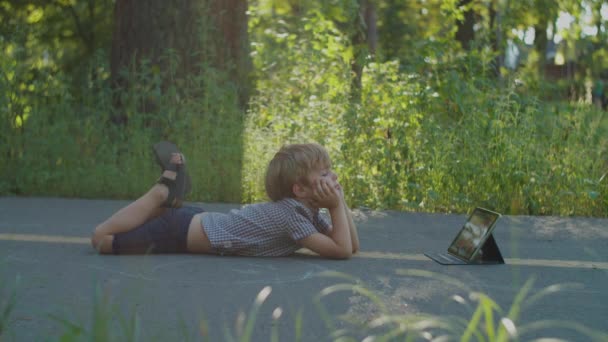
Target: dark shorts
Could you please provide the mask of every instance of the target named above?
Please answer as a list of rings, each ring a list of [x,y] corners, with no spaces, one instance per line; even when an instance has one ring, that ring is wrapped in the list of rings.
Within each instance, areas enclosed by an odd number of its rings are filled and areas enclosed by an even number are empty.
[[[116,234],[114,236],[112,248],[114,254],[134,254],[157,253],[187,253],[187,235],[189,226],[194,215],[205,211],[201,208],[193,207],[169,208],[161,215],[128,232]]]

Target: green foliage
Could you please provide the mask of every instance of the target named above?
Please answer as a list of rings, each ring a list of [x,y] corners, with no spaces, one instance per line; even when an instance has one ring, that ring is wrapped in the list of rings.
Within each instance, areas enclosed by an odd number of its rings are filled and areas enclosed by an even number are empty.
[[[530,336],[542,336],[557,328],[571,331],[582,339],[592,341],[605,341],[608,336],[606,332],[594,330],[574,320],[562,321],[552,319],[550,315],[539,321],[527,321],[524,317],[525,313],[541,300],[571,289],[580,289],[580,284],[574,283],[556,284],[534,291],[535,278],[531,278],[519,288],[508,309],[503,308],[493,299],[485,293],[472,290],[468,285],[452,277],[424,270],[410,269],[397,269],[396,274],[402,277],[416,277],[422,282],[429,281],[438,282],[454,290],[453,294],[447,294],[456,305],[461,305],[466,313],[459,315],[436,315],[425,313],[400,314],[394,312],[394,308],[383,293],[368,288],[361,280],[346,274],[332,271],[324,272],[321,276],[341,281],[323,289],[313,299],[317,312],[326,325],[326,336],[333,341],[369,340],[380,341],[396,341],[426,339],[472,341],[518,341]],[[91,299],[89,316],[73,318],[74,313],[62,312],[49,314],[49,318],[57,324],[59,330],[50,340],[65,341],[140,341],[144,333],[149,340],[166,340],[163,331],[157,327],[145,325],[138,312],[128,305],[120,305],[98,284]],[[256,327],[267,324],[267,318],[261,319],[260,310],[272,293],[271,286],[265,286],[257,295],[247,312],[240,311],[234,322],[224,325],[224,341],[252,341]],[[20,283],[18,277],[13,290],[9,291],[4,282],[0,284],[0,339],[9,337],[12,330],[6,329],[11,312],[20,304],[15,295]],[[357,297],[358,306],[365,305],[365,312],[349,309],[348,313],[338,315],[329,313],[326,304],[329,298],[343,292]],[[191,340],[193,335],[204,341],[209,339],[209,324],[202,319],[197,327],[191,327],[182,320],[177,328],[182,340]],[[281,341],[278,327],[284,311],[280,306],[273,309],[269,341]],[[295,341],[302,341],[303,310],[298,308],[293,323]]]
[[[443,283],[456,290],[451,299],[470,312],[470,319],[462,316],[434,315],[425,313],[407,314],[399,314],[391,312],[380,294],[366,288],[359,279],[329,271],[326,276],[345,279],[346,281],[326,288],[315,297],[315,301],[330,333],[332,340],[337,341],[371,340],[376,341],[459,340],[463,342],[472,341],[519,341],[531,335],[539,335],[550,334],[552,329],[560,328],[570,330],[585,340],[594,341],[603,341],[608,337],[607,333],[589,328],[578,322],[552,320],[549,315],[545,320],[530,322],[522,319],[522,315],[531,307],[541,299],[571,288],[580,288],[578,284],[555,284],[533,293],[534,278],[529,279],[519,290],[513,299],[511,306],[506,310],[486,294],[471,290],[467,285],[456,279],[440,274],[422,270],[410,269],[398,269],[397,274],[402,276],[415,277]],[[363,316],[351,313],[345,313],[338,319],[332,318],[327,312],[323,301],[326,297],[342,292],[346,292],[360,297],[377,310],[367,309]],[[336,328],[336,321],[342,323],[340,329]],[[465,298],[458,293],[466,292]]]
[[[283,143],[315,140],[328,147],[351,205],[405,210],[450,211],[464,212],[476,204],[513,214],[606,215],[606,183],[598,180],[606,170],[606,115],[586,105],[539,101],[534,94],[547,88],[533,90],[531,82],[522,83],[516,74],[498,82],[493,75],[493,55],[488,49],[462,55],[442,42],[418,43],[417,57],[406,64],[395,61],[367,63],[364,73],[361,104],[353,104],[348,97],[350,70],[340,51],[348,51],[348,45],[332,53],[323,48],[328,43],[316,44],[322,36],[348,44],[345,38],[328,19],[315,14],[300,19],[308,24],[302,29],[286,25],[281,27],[281,34],[267,31],[253,36],[255,63],[267,76],[258,78],[258,92],[252,103],[245,130],[244,199],[249,202],[266,199],[261,185],[265,166],[275,150]],[[281,54],[277,61],[271,58],[276,48]]]
[[[111,300],[107,294],[103,292],[98,285],[93,299],[91,316],[88,324],[80,321],[74,322],[57,314],[51,314],[50,318],[57,322],[62,328],[62,333],[57,340],[62,342],[81,341],[94,341],[98,342],[113,341],[136,341],[140,340],[141,323],[138,313],[134,312],[127,317],[122,314],[120,308],[115,304]]]
[[[262,186],[266,163],[283,143],[316,141],[328,147],[350,205],[389,209],[464,212],[479,204],[507,214],[608,215],[608,194],[605,176],[608,144],[606,114],[583,102],[587,79],[547,83],[532,64],[513,74],[503,70],[502,78],[495,77],[497,51],[491,47],[492,35],[479,35],[473,45],[479,48],[465,53],[453,39],[455,24],[464,14],[457,1],[430,1],[434,6],[417,2],[379,1],[377,5],[380,48],[376,56],[361,56],[361,47],[351,45],[359,27],[358,1],[294,2],[270,0],[249,3],[249,30],[254,68],[255,89],[246,114],[242,113],[227,74],[203,64],[203,72],[164,89],[159,69],[144,62],[126,75],[130,89],[114,95],[109,85],[108,49],[109,13],[96,25],[77,28],[74,21],[60,20],[71,12],[84,19],[90,13],[100,18],[110,2],[58,2],[46,5],[2,0],[0,14],[8,20],[1,33],[0,70],[0,194],[120,198],[136,198],[154,182],[159,172],[151,156],[150,145],[161,139],[172,140],[184,149],[195,186],[190,201],[253,202],[267,200]],[[520,28],[535,24],[539,17],[523,4],[511,4],[503,16],[505,27]],[[352,97],[353,59],[364,65],[360,98]],[[589,59],[602,64],[603,44],[589,37]],[[488,2],[474,1],[471,8],[485,18],[493,11]],[[98,39],[93,47],[83,45],[81,36],[93,31]],[[126,126],[111,123],[116,114],[128,117]],[[167,51],[168,65],[179,65],[178,57]],[[118,114],[112,103],[118,95],[124,106]],[[478,24],[490,33],[494,24],[484,19]],[[559,9],[577,8],[565,1]],[[606,21],[594,14],[599,26]]]
[[[349,59],[350,54],[346,38],[329,19],[322,17],[319,12],[313,12],[311,16],[297,19],[302,25],[289,26],[287,22],[295,19],[288,17],[274,19],[286,24],[277,26],[277,31],[267,30],[260,32],[256,26],[258,22],[252,22],[254,62],[257,70],[262,74],[258,76],[257,93],[251,100],[244,135],[245,142],[243,179],[244,193],[244,202],[257,201],[267,198],[263,192],[263,176],[267,163],[282,144],[292,142],[317,141],[327,146],[331,152],[335,152],[341,138],[340,121],[348,101],[349,85],[348,76],[350,72]],[[265,19],[261,14],[260,22]]]
[[[420,282],[429,281],[438,282],[454,290],[454,294],[446,293],[457,305],[461,305],[466,313],[459,315],[436,315],[425,313],[400,314],[394,312],[394,307],[384,293],[370,289],[359,279],[343,273],[330,271],[320,275],[340,282],[323,289],[313,299],[319,316],[326,324],[326,337],[335,341],[365,340],[392,341],[427,339],[473,341],[518,341],[530,336],[542,336],[557,328],[571,331],[582,339],[592,341],[604,341],[608,336],[606,332],[594,330],[574,320],[562,321],[552,319],[550,315],[539,321],[527,321],[524,317],[525,313],[542,299],[557,295],[566,290],[580,289],[582,285],[575,283],[556,284],[534,291],[535,278],[531,278],[519,288],[508,309],[503,308],[493,299],[485,293],[472,290],[468,285],[450,276],[418,269],[397,269],[397,276],[418,278]],[[89,305],[90,315],[86,317],[75,317],[73,312],[51,312],[48,317],[57,324],[58,329],[50,340],[66,341],[140,341],[143,333],[151,341],[167,339],[161,330],[154,327],[146,326],[137,310],[129,306],[120,305],[97,283]],[[265,286],[257,295],[247,312],[240,311],[233,324],[224,325],[224,341],[251,341],[257,326],[268,324],[266,319],[260,319],[260,310],[272,293],[271,286]],[[17,276],[14,287],[6,286],[6,282],[0,282],[0,339],[14,337],[8,324],[11,312],[20,305],[16,295],[19,288],[19,278]],[[358,306],[364,305],[366,311],[352,310],[343,314],[329,313],[326,304],[329,298],[343,292],[357,297]],[[209,338],[209,325],[202,319],[198,327],[189,326],[182,320],[179,324],[178,331],[184,340],[190,340],[193,335],[204,341]],[[280,306],[273,309],[270,336],[271,341],[281,341],[278,328],[283,312]],[[296,341],[302,340],[303,309],[297,309],[292,327]]]
[[[20,38],[20,45],[27,48],[26,58],[21,60],[26,64],[53,64],[59,68],[77,71],[80,65],[86,66],[86,61],[97,51],[104,48],[109,43],[111,36],[112,17],[107,14],[112,12],[114,0],[81,1],[65,0],[50,1],[30,0],[26,1],[16,0],[1,0],[0,5],[0,18],[4,24],[0,28],[0,36],[9,37],[19,34]]]
[[[0,340],[2,340],[8,336],[7,332],[11,315],[15,307],[17,300],[17,292],[19,285],[20,278],[16,276],[14,286],[7,285],[7,282],[2,279],[3,277],[0,275],[0,296]]]
[[[129,122],[123,126],[114,125],[110,121],[114,112],[111,92],[106,79],[98,79],[87,87],[79,89],[77,96],[69,85],[72,81],[64,75],[38,71],[37,81],[29,81],[27,67],[3,57],[6,67],[2,70],[7,75],[0,84],[1,136],[0,154],[3,158],[3,166],[0,170],[0,192],[5,193],[79,197],[134,198],[147,189],[161,173],[153,161],[151,145],[161,139],[172,140],[181,146],[188,159],[189,171],[197,183],[192,195],[197,200],[240,201],[240,171],[238,167],[242,153],[240,143],[242,128],[242,115],[238,109],[237,101],[230,88],[218,85],[226,82],[226,76],[210,68],[204,77],[194,77],[181,84],[187,91],[173,87],[167,89],[164,96],[160,96],[160,76],[145,65],[127,75],[137,86],[122,94],[125,105],[123,110]],[[97,59],[90,67],[107,74],[107,65]],[[152,98],[158,111],[143,110]],[[187,95],[196,92],[206,94],[203,98]]]

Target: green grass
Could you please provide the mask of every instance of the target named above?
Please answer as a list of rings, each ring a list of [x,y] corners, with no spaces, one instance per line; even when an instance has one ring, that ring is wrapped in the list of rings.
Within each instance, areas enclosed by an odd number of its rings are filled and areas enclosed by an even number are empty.
[[[63,342],[72,341],[96,341],[100,342],[107,341],[140,341],[141,337],[142,325],[139,314],[135,311],[127,316],[122,312],[118,306],[113,303],[110,297],[97,286],[93,299],[91,316],[88,324],[80,321],[72,321],[57,314],[50,314],[49,318],[57,323],[61,328],[62,334],[56,339]]]
[[[35,83],[30,80],[31,67],[0,57],[6,78],[0,78],[0,185],[0,195],[48,196],[133,199],[141,195],[156,179],[160,171],[153,161],[150,146],[161,139],[177,142],[186,155],[194,186],[190,201],[247,203],[266,200],[262,183],[266,165],[276,150],[285,143],[315,141],[327,146],[350,206],[414,211],[465,212],[479,205],[507,214],[608,216],[608,114],[582,102],[539,100],[543,88],[532,82],[522,84],[516,74],[498,80],[487,74],[487,56],[449,54],[428,61],[368,63],[364,71],[360,102],[350,99],[350,62],[342,57],[348,47],[336,45],[337,53],[323,54],[318,49],[333,29],[328,23],[313,28],[329,32],[302,32],[283,49],[265,50],[263,45],[255,45],[256,89],[245,113],[237,103],[235,87],[223,73],[206,66],[204,76],[195,76],[161,91],[159,72],[144,65],[127,76],[135,87],[120,94],[124,106],[117,112],[112,103],[113,95],[109,86],[107,66],[101,62],[90,62],[100,77],[75,91],[72,78],[39,68]],[[129,119],[125,125],[112,124],[111,119],[119,114]],[[434,47],[421,46],[420,55],[437,53]]]
[[[608,187],[603,176],[608,170],[608,114],[586,104],[540,102],[511,78],[507,86],[497,86],[491,79],[468,80],[464,75],[451,71],[436,71],[442,74],[439,82],[433,82],[417,74],[405,75],[400,72],[398,63],[371,64],[365,73],[362,104],[354,106],[346,99],[332,93],[318,94],[304,86],[297,98],[314,98],[314,101],[295,101],[290,89],[278,97],[276,88],[268,86],[269,92],[261,92],[249,115],[245,133],[247,155],[244,166],[248,181],[244,183],[246,201],[264,200],[262,189],[255,186],[255,181],[261,180],[270,152],[285,142],[314,140],[325,144],[329,149],[350,205],[386,209],[452,212],[465,212],[478,204],[508,214],[605,216],[608,212]]]
[[[219,85],[223,82],[222,75],[209,73],[205,77],[193,78],[183,85],[185,90],[178,92],[174,86],[160,96],[158,79],[152,70],[144,69],[130,76],[144,86],[132,89],[122,94],[124,106],[118,114],[113,107],[111,91],[106,80],[100,79],[89,88],[81,89],[79,97],[71,94],[70,80],[41,72],[39,86],[33,92],[19,91],[19,75],[26,72],[17,63],[6,73],[12,73],[14,82],[0,82],[0,107],[8,109],[0,113],[0,161],[0,194],[33,195],[93,198],[135,198],[148,189],[158,177],[160,170],[155,164],[151,149],[153,143],[160,140],[169,140],[179,144],[188,158],[189,171],[196,182],[191,199],[204,201],[241,202],[242,128],[242,112],[238,110],[233,91]],[[113,124],[111,120],[116,114],[124,115],[129,121],[122,125]],[[203,99],[188,94],[198,91],[205,94]],[[152,102],[155,110],[144,110]]]
[[[7,332],[9,329],[11,315],[14,310],[17,300],[17,292],[19,285],[19,277],[16,277],[14,284],[11,285],[10,282],[5,282],[3,278],[0,275],[0,340],[2,340],[2,337],[8,335]]]
[[[327,276],[340,278],[346,281],[326,288],[315,297],[315,302],[325,320],[333,341],[358,341],[363,336],[363,341],[417,341],[421,340],[444,341],[514,341],[527,340],[532,336],[544,335],[551,339],[553,329],[565,329],[574,332],[581,340],[596,341],[605,341],[608,337],[608,332],[594,330],[574,321],[553,320],[548,313],[546,319],[530,322],[521,318],[524,313],[545,297],[559,295],[560,291],[581,287],[576,284],[560,284],[552,285],[535,292],[532,291],[535,279],[531,278],[523,284],[513,299],[509,308],[503,308],[487,294],[472,290],[465,284],[457,279],[437,273],[413,269],[400,269],[395,272],[400,276],[415,277],[437,281],[445,284],[457,293],[465,292],[469,296],[451,295],[453,301],[463,306],[470,312],[470,316],[436,315],[423,313],[409,314],[398,314],[391,312],[379,294],[366,288],[361,281],[347,275],[331,272]],[[332,318],[322,303],[324,298],[341,292],[358,295],[367,299],[376,310],[371,318],[368,313],[363,317],[355,317],[351,314],[342,316],[342,328],[336,329],[336,318]]]
[[[503,308],[487,294],[473,290],[459,280],[437,273],[414,269],[398,269],[396,275],[436,281],[454,290],[455,294],[445,293],[457,305],[462,305],[468,313],[460,315],[435,315],[422,312],[409,314],[391,312],[390,303],[381,293],[370,289],[360,280],[345,274],[327,271],[323,276],[341,281],[322,290],[312,299],[317,309],[316,314],[324,320],[326,330],[322,332],[331,341],[415,341],[422,340],[445,341],[521,341],[540,336],[553,339],[555,329],[571,331],[578,339],[588,341],[605,341],[608,337],[608,332],[595,330],[573,320],[554,320],[549,312],[544,319],[537,321],[526,321],[522,316],[542,299],[559,297],[561,291],[581,287],[576,284],[557,284],[533,292],[535,278],[528,279],[520,288],[508,308]],[[144,330],[146,336],[163,340],[163,328],[145,325],[137,311],[129,307],[120,307],[98,286],[93,297],[89,319],[79,318],[75,320],[65,318],[62,314],[51,314],[47,317],[56,322],[60,332],[48,341],[141,341]],[[198,327],[189,327],[182,321],[178,329],[184,340],[190,340],[194,334],[197,340],[208,340],[210,329],[223,330],[223,341],[252,342],[257,325],[267,325],[266,318],[261,318],[259,314],[272,292],[272,287],[266,285],[258,294],[246,312],[241,311],[233,324],[227,321],[224,327],[211,327],[202,319]],[[351,314],[337,315],[330,314],[323,303],[330,297],[342,293],[360,296],[374,308],[357,317]],[[0,308],[3,314],[0,318],[0,340],[9,342],[14,335],[11,329],[11,313],[20,304],[16,293],[18,286],[7,292],[0,288]],[[302,341],[304,335],[302,328],[305,317],[302,310],[297,310],[293,323],[286,323],[292,331],[296,341]],[[282,308],[278,307],[273,310],[269,341],[283,341],[278,329],[282,316]]]

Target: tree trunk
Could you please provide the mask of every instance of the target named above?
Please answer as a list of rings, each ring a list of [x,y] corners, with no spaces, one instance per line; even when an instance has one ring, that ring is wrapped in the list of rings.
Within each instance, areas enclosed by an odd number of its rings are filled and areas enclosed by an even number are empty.
[[[364,9],[364,19],[366,26],[366,34],[367,44],[369,51],[370,55],[374,56],[376,52],[378,43],[377,20],[377,16],[376,9],[374,3],[370,1],[366,1],[366,5]]]
[[[197,186],[192,194],[202,200],[238,203],[241,199],[241,178],[243,151],[242,147],[245,112],[250,91],[249,73],[251,66],[248,49],[247,0],[116,0],[114,16],[115,20],[111,53],[111,82],[114,89],[114,113],[111,118],[112,122],[119,125],[127,123],[130,115],[142,115],[143,128],[150,132],[150,139],[170,140],[178,144],[188,156],[196,157],[197,166],[190,169],[192,179],[197,181]],[[132,128],[123,125],[125,132]],[[137,131],[142,128],[133,125]]]
[[[544,73],[546,64],[546,59],[548,42],[547,35],[547,22],[543,21],[543,18],[540,18],[539,22],[534,27],[535,32],[534,47],[537,52],[539,57],[538,62],[538,69],[541,77],[544,77]]]
[[[492,31],[491,38],[491,44],[492,48],[495,53],[496,57],[494,59],[494,76],[500,79],[502,77],[500,72],[502,67],[504,63],[504,51],[502,39],[503,34],[502,29],[502,19],[504,15],[507,10],[499,5],[498,3],[493,2],[489,4],[490,20],[490,27]]]
[[[475,13],[470,7],[471,0],[460,0],[459,6],[465,7],[464,14],[464,19],[457,22],[457,31],[455,37],[457,41],[459,41],[462,47],[468,51],[471,47],[471,43],[474,39],[474,35]]]
[[[205,0],[210,2],[210,12],[205,14],[213,20],[212,26],[218,30],[219,37],[212,41],[212,48],[215,54],[215,60],[213,65],[219,69],[228,71],[233,85],[237,87],[239,103],[240,107],[244,110],[248,103],[251,87],[251,83],[249,76],[252,67],[252,63],[249,54],[248,28],[247,9],[248,9],[247,0]]]
[[[244,108],[248,102],[249,88],[248,74],[250,67],[250,60],[248,54],[246,0],[116,0],[114,14],[115,21],[112,40],[110,65],[112,86],[118,92],[126,90],[131,86],[128,79],[124,77],[123,70],[136,70],[141,66],[143,61],[148,61],[150,70],[158,70],[162,78],[162,88],[166,89],[169,85],[184,77],[200,75],[204,71],[201,66],[206,64],[229,73],[232,82],[237,85],[239,104]],[[118,114],[112,120],[121,123],[127,119],[123,114]],[[117,97],[114,102],[116,108],[119,113],[122,106],[121,100]],[[167,59],[169,51],[173,54],[176,60]],[[147,108],[141,108],[145,112],[153,109],[153,103]]]
[[[351,63],[351,68],[353,75],[351,83],[351,98],[355,103],[359,103],[361,99],[362,77],[365,59],[367,55],[375,53],[377,42],[377,36],[375,8],[372,2],[368,0],[359,0],[359,14],[354,18],[353,29],[354,31],[351,37],[351,43],[354,51],[353,56],[353,60]]]

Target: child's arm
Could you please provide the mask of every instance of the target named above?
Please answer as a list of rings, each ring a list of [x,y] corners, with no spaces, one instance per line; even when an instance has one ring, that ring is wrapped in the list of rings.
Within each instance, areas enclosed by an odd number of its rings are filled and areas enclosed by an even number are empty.
[[[343,200],[342,202],[344,206],[347,218],[350,233],[352,244],[352,253],[354,254],[358,252],[359,248],[359,241],[357,228],[353,220],[351,211],[345,201]]]
[[[359,242],[357,229],[352,217],[352,213],[345,201],[343,188],[340,186],[338,187],[342,200],[342,204],[344,205],[346,214],[347,216],[348,224],[352,242],[352,253],[354,254],[358,252],[359,248]]]
[[[320,190],[315,192],[315,200],[319,207],[324,207],[329,209],[332,225],[332,230],[326,235],[320,233],[316,233],[300,240],[299,243],[303,246],[324,257],[338,259],[347,259],[351,257],[353,252],[353,241],[351,237],[349,222],[346,206],[342,197],[337,190],[329,186],[326,182],[322,182],[318,185]]]

